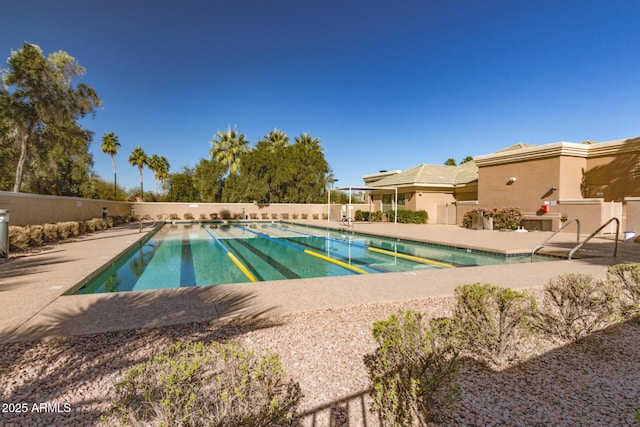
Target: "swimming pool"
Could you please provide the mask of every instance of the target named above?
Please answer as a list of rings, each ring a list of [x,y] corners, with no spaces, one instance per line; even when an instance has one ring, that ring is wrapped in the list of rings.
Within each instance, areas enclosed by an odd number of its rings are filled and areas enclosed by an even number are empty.
[[[135,247],[77,292],[81,294],[160,289],[248,282],[379,273],[525,262],[530,262],[530,255],[506,257],[502,255],[363,234],[283,223],[265,223],[254,222],[229,224],[215,223],[165,225],[149,238]],[[540,256],[544,261],[550,258]]]

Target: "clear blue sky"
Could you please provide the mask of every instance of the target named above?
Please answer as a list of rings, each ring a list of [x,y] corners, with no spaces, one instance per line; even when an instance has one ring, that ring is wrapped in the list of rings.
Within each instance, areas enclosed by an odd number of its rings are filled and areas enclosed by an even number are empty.
[[[274,128],[284,130],[291,138],[305,131],[320,139],[339,185],[361,185],[361,176],[381,170],[406,169],[421,163],[442,164],[447,158],[486,154],[519,142],[542,144],[560,141],[609,140],[640,135],[640,1],[504,1],[450,0],[384,1],[284,0],[152,1],[136,0],[82,1],[23,0],[3,2],[0,18],[0,52],[3,68],[12,49],[20,49],[24,41],[39,45],[46,54],[59,50],[67,51],[88,70],[83,80],[96,89],[104,104],[95,117],[82,121],[95,135],[91,148],[97,172],[109,182],[113,175],[110,159],[100,151],[100,136],[113,130],[123,144],[116,158],[120,185],[130,188],[139,185],[138,172],[127,161],[135,145],[168,158],[173,172],[209,156],[210,142],[217,130],[235,126],[254,144]],[[153,175],[146,171],[146,188],[153,189]]]

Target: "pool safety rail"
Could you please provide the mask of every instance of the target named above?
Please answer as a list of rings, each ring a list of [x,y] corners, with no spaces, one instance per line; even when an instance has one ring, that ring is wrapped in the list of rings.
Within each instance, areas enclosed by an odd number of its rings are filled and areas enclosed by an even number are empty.
[[[455,268],[454,265],[418,256],[406,254],[400,252],[387,250],[367,245],[344,241],[344,240],[327,237],[325,238],[331,241],[364,248],[370,251],[390,256],[404,259],[419,263],[429,264],[439,266],[445,268]],[[273,228],[284,230],[303,235],[313,237],[319,237],[312,234],[294,230],[289,230],[283,227],[279,227],[274,225],[269,225]]]
[[[230,252],[220,240],[204,226],[202,227],[214,240],[223,250],[231,260],[241,271],[251,282],[257,282],[257,279],[253,275],[241,261],[237,259],[234,254]]]
[[[252,230],[246,227],[234,225],[234,227],[238,228],[264,238],[270,239],[270,240],[298,251],[336,265],[360,274],[368,274],[368,272],[360,268],[347,263],[311,250],[303,248],[299,246],[257,231]]]

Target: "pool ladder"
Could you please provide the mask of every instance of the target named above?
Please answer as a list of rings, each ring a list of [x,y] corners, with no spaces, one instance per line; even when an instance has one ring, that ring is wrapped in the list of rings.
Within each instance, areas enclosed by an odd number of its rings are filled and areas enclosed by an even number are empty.
[[[577,223],[576,245],[568,252],[568,260],[571,260],[574,254],[578,251],[590,240],[594,237],[608,225],[615,220],[616,224],[616,231],[615,235],[613,257],[617,257],[618,239],[619,237],[620,221],[617,217],[612,217],[594,231],[582,241],[580,241],[580,221],[576,218],[571,219],[546,239],[533,248],[531,254],[531,260],[533,263],[533,259],[536,252],[544,246],[548,241],[573,222]]]

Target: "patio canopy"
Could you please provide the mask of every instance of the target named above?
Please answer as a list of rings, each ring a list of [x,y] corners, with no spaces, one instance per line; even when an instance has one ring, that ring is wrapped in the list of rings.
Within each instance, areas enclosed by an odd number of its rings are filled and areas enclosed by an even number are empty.
[[[385,190],[394,190],[395,194],[393,206],[394,210],[394,223],[397,223],[397,206],[398,194],[397,187],[386,186],[382,187],[370,186],[348,186],[344,187],[338,187],[333,190],[348,191],[349,196],[348,201],[349,199],[348,205],[351,206],[352,204],[352,193],[355,189],[355,191],[362,191]],[[330,192],[329,190],[328,205],[328,211],[330,211],[330,207],[331,203],[330,200]],[[328,222],[330,221],[328,218]]]

